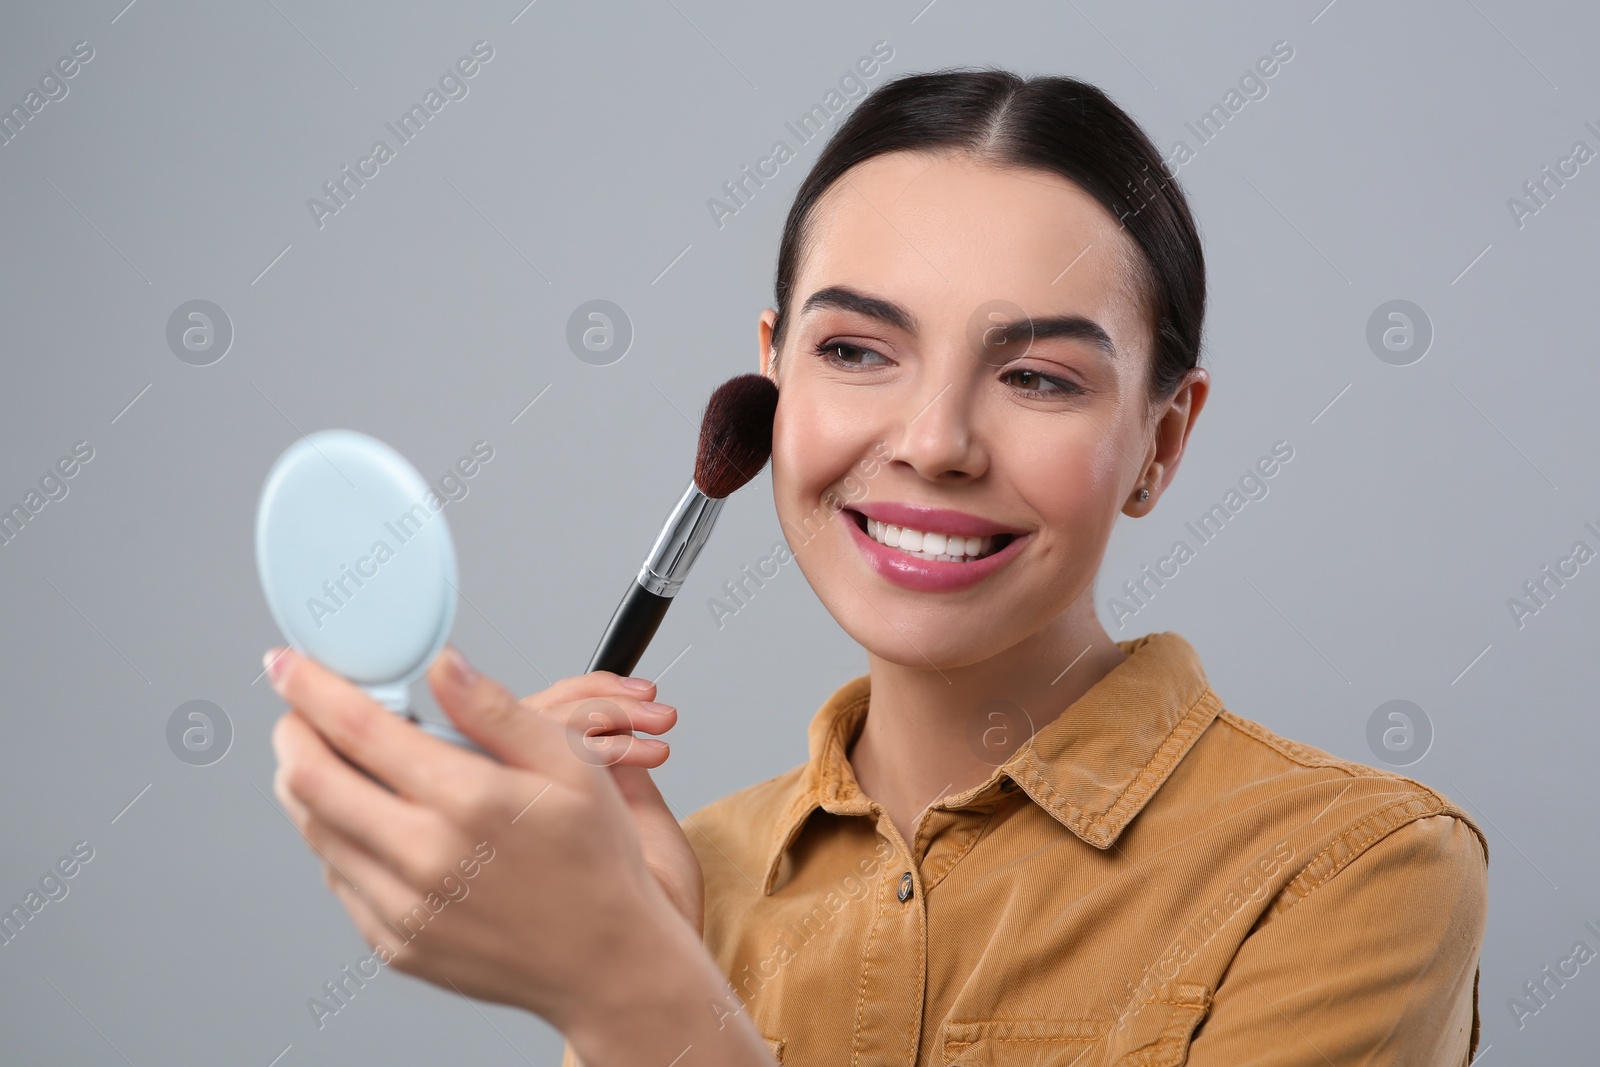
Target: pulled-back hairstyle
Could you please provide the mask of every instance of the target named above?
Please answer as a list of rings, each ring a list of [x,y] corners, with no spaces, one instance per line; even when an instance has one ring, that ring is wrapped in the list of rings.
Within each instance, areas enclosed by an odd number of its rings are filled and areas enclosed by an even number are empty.
[[[1142,252],[1138,282],[1153,317],[1153,355],[1148,394],[1153,404],[1169,400],[1186,372],[1198,365],[1205,303],[1204,261],[1199,235],[1183,192],[1165,170],[1158,150],[1135,121],[1096,86],[1065,76],[1021,77],[1005,70],[944,70],[900,76],[869,93],[831,136],[797,192],[782,233],[775,280],[777,315],[772,344],[780,349],[809,215],[817,200],[850,166],[893,151],[964,151],[990,163],[1051,171],[1085,190],[1117,219]]]

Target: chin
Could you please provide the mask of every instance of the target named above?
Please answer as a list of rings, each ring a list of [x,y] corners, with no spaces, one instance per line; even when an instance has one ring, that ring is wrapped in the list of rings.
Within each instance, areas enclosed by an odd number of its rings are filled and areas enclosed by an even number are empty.
[[[919,611],[916,621],[896,617],[890,605],[866,602],[855,590],[843,585],[839,601],[824,601],[826,607],[847,634],[872,656],[903,667],[925,670],[953,670],[984,662],[1029,636],[992,625],[970,612]]]
[[[899,635],[866,635],[868,640],[856,639],[870,654],[880,659],[906,668],[922,670],[952,671],[983,662],[995,654],[998,649],[969,646],[945,646],[931,649],[919,641],[915,646]]]

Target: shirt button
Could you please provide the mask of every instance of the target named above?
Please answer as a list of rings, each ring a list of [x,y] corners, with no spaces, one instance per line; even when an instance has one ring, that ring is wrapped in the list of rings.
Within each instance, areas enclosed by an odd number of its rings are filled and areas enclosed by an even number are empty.
[[[897,895],[900,902],[906,902],[911,897],[913,890],[913,877],[911,871],[905,871],[901,877],[897,891]]]

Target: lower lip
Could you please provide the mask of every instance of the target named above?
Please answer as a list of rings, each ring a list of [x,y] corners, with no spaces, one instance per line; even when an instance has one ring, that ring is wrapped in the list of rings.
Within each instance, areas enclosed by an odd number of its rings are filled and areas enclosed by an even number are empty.
[[[991,576],[1014,558],[1032,534],[1017,535],[997,553],[966,563],[923,559],[907,554],[876,542],[852,520],[844,524],[870,566],[881,577],[904,588],[930,592],[953,592],[971,587]]]

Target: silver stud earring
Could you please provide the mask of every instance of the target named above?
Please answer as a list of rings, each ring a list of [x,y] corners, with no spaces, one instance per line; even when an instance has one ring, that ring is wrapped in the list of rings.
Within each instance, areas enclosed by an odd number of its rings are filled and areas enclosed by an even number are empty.
[[[1140,488],[1138,495],[1138,499],[1140,502],[1144,502],[1148,500],[1150,494],[1148,488]]]

